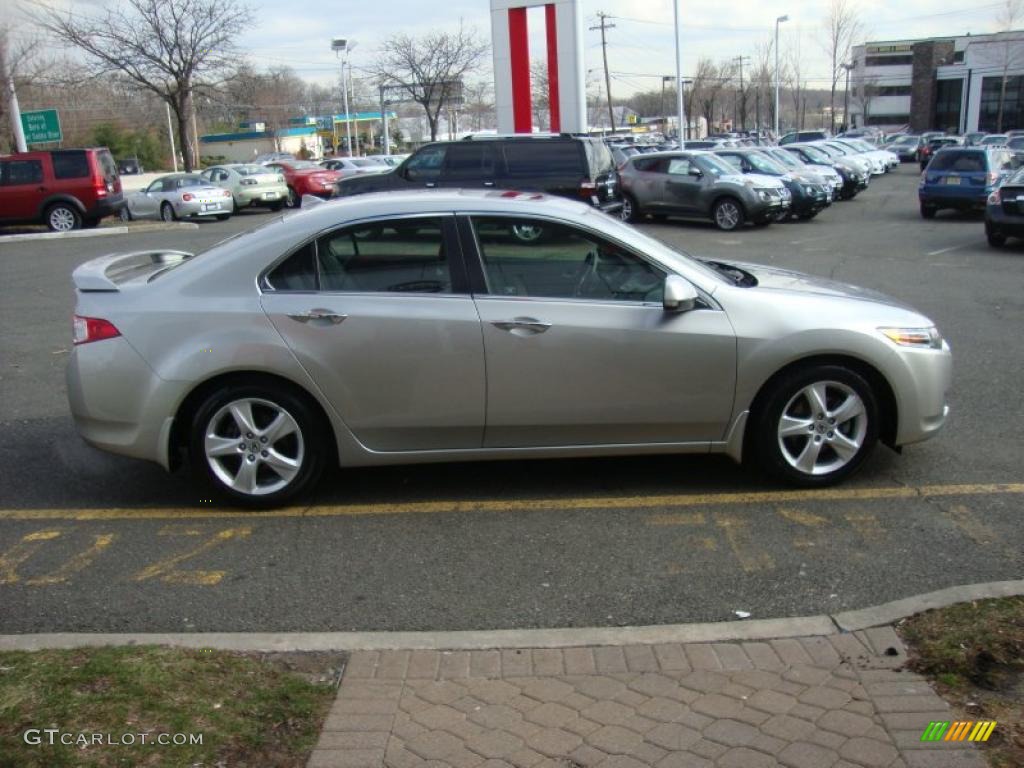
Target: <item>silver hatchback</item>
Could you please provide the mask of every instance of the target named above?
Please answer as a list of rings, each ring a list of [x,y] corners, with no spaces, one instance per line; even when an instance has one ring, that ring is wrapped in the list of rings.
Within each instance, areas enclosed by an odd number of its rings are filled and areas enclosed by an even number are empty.
[[[951,372],[950,350],[929,318],[881,294],[776,268],[693,259],[584,204],[535,193],[430,191],[367,195],[321,203],[234,237],[199,255],[163,250],[114,255],[87,262],[75,270],[74,347],[67,370],[70,407],[80,434],[97,447],[173,467],[185,457],[195,473],[224,498],[247,505],[277,505],[310,487],[326,467],[481,459],[717,452],[756,463],[778,477],[807,487],[835,483],[857,470],[879,440],[896,447],[932,437],[945,423]],[[525,243],[512,234],[520,227],[537,228],[544,235]]]

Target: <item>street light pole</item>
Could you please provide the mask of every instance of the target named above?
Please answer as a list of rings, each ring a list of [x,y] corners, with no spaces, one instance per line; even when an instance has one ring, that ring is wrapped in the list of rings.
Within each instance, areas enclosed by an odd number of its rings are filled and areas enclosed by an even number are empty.
[[[331,47],[341,59],[341,85],[343,100],[343,107],[345,115],[347,146],[347,156],[352,156],[352,143],[351,124],[349,112],[348,90],[346,80],[345,66],[347,62],[348,52],[354,46],[353,42],[345,38],[332,38]],[[337,149],[335,146],[335,151],[337,154]]]
[[[680,150],[685,148],[686,118],[684,108],[684,101],[682,89],[682,72],[680,42],[679,9],[679,0],[674,0],[674,22],[676,79],[678,130],[678,138]]]
[[[779,30],[780,24],[789,20],[788,14],[777,17],[775,27],[775,75],[774,126],[775,140],[779,140],[780,128],[780,117],[779,113],[780,105],[779,101],[780,85],[779,52]]]
[[[844,130],[850,130],[849,113],[849,95],[850,71],[854,65],[845,63],[842,66],[846,73],[846,80],[844,94],[844,113],[843,120]]]

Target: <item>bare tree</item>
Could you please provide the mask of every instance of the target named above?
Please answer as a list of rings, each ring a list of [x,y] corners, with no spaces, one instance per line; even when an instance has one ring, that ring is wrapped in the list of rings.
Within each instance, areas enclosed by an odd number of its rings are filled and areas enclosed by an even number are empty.
[[[1008,75],[1010,69],[1018,67],[1024,57],[1021,52],[1020,37],[1012,33],[1019,23],[1024,12],[1024,0],[1005,0],[997,15],[997,26],[999,31],[996,36],[997,42],[994,52],[994,62],[1001,70],[1000,96],[999,96],[996,131],[1002,133],[1003,127]]]
[[[702,114],[705,119],[710,130],[715,123],[715,107],[725,87],[732,78],[731,65],[727,63],[718,65],[706,57],[702,57],[698,62],[691,91],[695,94]],[[693,113],[688,109],[688,115]]]
[[[484,79],[466,86],[464,110],[469,117],[474,131],[480,131],[493,125],[494,116],[493,85]]]
[[[542,59],[534,59],[530,65],[531,95],[531,104],[533,117],[537,126],[540,131],[547,131],[550,123],[549,119],[550,113],[548,78],[548,69],[546,61]]]
[[[835,99],[837,86],[844,73],[843,65],[847,63],[853,42],[862,35],[862,26],[858,11],[853,0],[830,0],[823,22],[824,34],[823,47],[830,61],[830,112],[831,130],[835,131]]]
[[[799,33],[792,44],[787,47],[785,60],[780,78],[786,83],[793,101],[793,127],[801,131],[804,127],[804,118],[806,103],[807,84],[802,75],[803,70],[800,39]]]
[[[4,139],[11,133],[10,146],[14,147],[13,132],[9,127],[9,102],[12,82],[19,91],[25,85],[37,83],[50,67],[52,63],[40,57],[38,41],[32,36],[12,35],[10,25],[5,22],[0,24],[0,127],[0,139]],[[5,146],[8,142],[0,140],[0,146]],[[18,28],[16,32],[23,33],[23,28]]]
[[[397,85],[407,92],[410,100],[420,105],[426,114],[432,140],[436,141],[440,112],[461,94],[462,80],[480,65],[489,50],[489,44],[482,40],[475,31],[460,26],[457,32],[432,31],[420,37],[412,37],[406,34],[397,34],[385,40],[381,47],[378,58],[368,69],[384,82]]]
[[[249,8],[240,0],[123,0],[123,4],[108,7],[100,14],[93,16],[40,5],[31,13],[35,23],[61,41],[84,53],[90,74],[122,73],[138,87],[156,94],[167,103],[175,114],[186,170],[192,170],[195,164],[196,144],[193,128],[195,90],[207,76],[220,72],[236,58],[233,43],[250,18]]]

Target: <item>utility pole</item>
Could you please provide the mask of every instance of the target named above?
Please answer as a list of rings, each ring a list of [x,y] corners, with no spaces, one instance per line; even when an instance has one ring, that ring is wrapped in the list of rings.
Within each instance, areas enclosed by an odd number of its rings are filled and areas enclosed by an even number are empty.
[[[20,107],[17,98],[14,81],[14,72],[8,70],[7,57],[7,47],[8,41],[5,29],[0,37],[0,85],[6,82],[6,92],[5,96],[12,129],[15,140],[15,147],[17,152],[27,152],[27,146],[21,119]]]
[[[610,77],[607,58],[606,30],[614,28],[616,25],[607,23],[608,14],[602,12],[598,12],[599,25],[588,28],[592,31],[600,29],[606,91],[610,124],[611,130],[615,131],[615,124],[610,85]]]
[[[741,130],[746,131],[746,93],[744,88],[743,71],[743,67],[744,61],[750,62],[751,58],[747,56],[739,56],[735,58],[739,65],[740,93],[740,116]]]

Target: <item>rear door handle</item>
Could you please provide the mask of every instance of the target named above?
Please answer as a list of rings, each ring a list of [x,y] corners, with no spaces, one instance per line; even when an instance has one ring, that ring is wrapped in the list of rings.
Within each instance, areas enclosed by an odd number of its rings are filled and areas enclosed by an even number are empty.
[[[552,325],[532,318],[521,317],[510,320],[498,321],[492,321],[492,325],[500,329],[514,333],[520,331],[517,335],[532,334],[538,334],[546,332]]]
[[[320,320],[335,325],[342,323],[348,315],[335,313],[330,310],[321,308],[314,308],[305,313],[288,314],[289,318],[302,323],[307,323]]]

